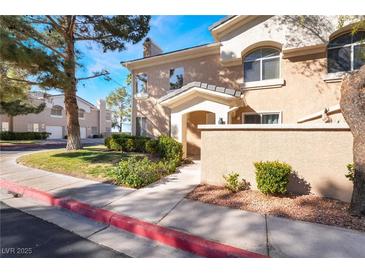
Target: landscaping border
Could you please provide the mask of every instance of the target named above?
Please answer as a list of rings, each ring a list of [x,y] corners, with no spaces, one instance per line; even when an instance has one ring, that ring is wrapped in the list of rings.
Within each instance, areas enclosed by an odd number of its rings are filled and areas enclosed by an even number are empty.
[[[25,186],[21,185],[9,180],[0,179],[0,188],[5,189],[14,194],[41,201],[49,205],[63,208],[91,219],[95,221],[107,224],[145,238],[179,249],[193,253],[203,257],[216,258],[269,258],[267,256],[213,241],[209,240],[193,235],[144,221],[128,216],[100,208],[97,208],[77,200],[64,197],[57,198],[49,193]]]

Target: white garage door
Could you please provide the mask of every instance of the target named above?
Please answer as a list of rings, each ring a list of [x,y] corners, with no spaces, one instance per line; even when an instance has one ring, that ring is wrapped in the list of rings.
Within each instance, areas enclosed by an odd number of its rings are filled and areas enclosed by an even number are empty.
[[[62,127],[60,126],[46,126],[46,132],[48,132],[52,134],[47,138],[52,139],[59,139],[63,138],[62,133]]]
[[[80,137],[81,139],[85,139],[86,137],[86,128],[84,127],[80,127]]]

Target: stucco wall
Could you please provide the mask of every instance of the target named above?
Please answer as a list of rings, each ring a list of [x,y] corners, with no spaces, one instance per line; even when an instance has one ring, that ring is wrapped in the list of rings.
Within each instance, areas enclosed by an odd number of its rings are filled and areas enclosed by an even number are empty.
[[[344,175],[347,173],[346,164],[352,162],[352,136],[349,129],[330,129],[306,128],[308,125],[298,129],[249,129],[244,126],[240,125],[238,129],[202,129],[201,168],[202,168],[201,179],[202,183],[214,184],[219,185],[224,184],[223,175],[232,172],[238,172],[244,178],[250,182],[253,188],[256,188],[255,177],[255,171],[253,163],[257,161],[277,160],[289,163],[297,174],[291,177],[289,191],[305,193],[307,189],[306,184],[311,186],[310,192],[319,195],[349,201],[352,193],[352,185]]]
[[[242,75],[241,66],[237,66],[226,68],[221,65],[219,54],[214,54],[192,59],[175,62],[167,62],[163,64],[136,70],[133,71],[134,76],[140,73],[146,73],[148,78],[147,87],[149,98],[141,100],[142,99],[134,99],[135,107],[134,120],[136,116],[142,116],[147,118],[147,130],[150,135],[155,136],[162,134],[168,134],[170,123],[169,119],[170,113],[169,109],[158,104],[157,100],[161,97],[167,94],[170,89],[169,84],[169,74],[171,68],[184,67],[184,84],[194,81],[200,81],[219,86],[236,89],[239,89],[239,83],[243,79],[239,79]]]
[[[326,52],[316,54],[290,58],[281,60],[281,78],[285,81],[283,86],[274,88],[264,88],[244,91],[244,103],[249,106],[239,109],[232,114],[233,118],[232,123],[241,123],[242,112],[251,112],[280,111],[282,115],[282,123],[294,123],[306,116],[323,110],[334,105],[338,104],[340,97],[340,89],[341,81],[335,82],[326,82],[323,78],[327,75],[326,60]],[[220,65],[218,54],[172,63],[168,63],[136,71],[134,73],[145,72],[148,76],[148,91],[150,98],[143,100],[135,100],[137,116],[142,116],[147,117],[148,130],[151,135],[157,136],[163,133],[168,134],[170,122],[169,118],[170,112],[167,108],[162,107],[156,100],[166,94],[169,88],[169,79],[168,74],[170,68],[178,66],[184,66],[185,72],[184,82],[198,81],[205,82],[232,88],[239,89],[243,76],[243,72],[242,65],[230,67],[224,67]],[[341,123],[345,122],[341,114],[334,116],[333,123]]]

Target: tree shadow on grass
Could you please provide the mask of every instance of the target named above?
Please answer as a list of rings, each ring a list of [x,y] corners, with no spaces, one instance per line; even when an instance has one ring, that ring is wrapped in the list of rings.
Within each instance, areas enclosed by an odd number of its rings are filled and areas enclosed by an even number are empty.
[[[70,152],[58,153],[51,156],[51,157],[66,158],[70,158],[72,159],[76,158],[89,163],[116,163],[123,159],[130,157],[130,155],[126,153],[120,152],[106,152],[86,151],[78,151],[74,152]]]

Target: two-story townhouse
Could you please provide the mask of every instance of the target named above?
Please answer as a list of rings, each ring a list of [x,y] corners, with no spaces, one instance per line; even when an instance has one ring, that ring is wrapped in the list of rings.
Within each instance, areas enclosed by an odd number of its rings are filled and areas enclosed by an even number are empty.
[[[199,156],[201,146],[199,124],[279,124],[328,123],[345,124],[339,107],[340,87],[344,73],[358,69],[364,62],[361,53],[364,49],[365,30],[360,30],[353,36],[351,32],[353,26],[349,24],[339,29],[337,16],[227,16],[209,28],[216,42],[210,44],[164,53],[149,38],[145,43],[144,58],[122,62],[132,73],[133,79],[132,133],[139,135],[157,136],[161,134],[170,134],[183,144],[185,156]]]
[[[67,134],[67,127],[66,114],[63,94],[55,95],[48,95],[48,94],[32,92],[29,97],[30,101],[35,104],[46,103],[45,109],[41,112],[37,114],[20,115],[14,117],[10,117],[6,115],[0,115],[1,121],[1,130],[4,131],[25,132],[29,131],[38,132],[48,132],[51,134],[48,139],[59,139],[64,138]],[[111,132],[111,111],[106,108],[105,100],[98,100],[97,105],[96,106],[82,98],[77,96],[77,102],[79,109],[80,137],[83,139],[99,135],[108,136]]]

